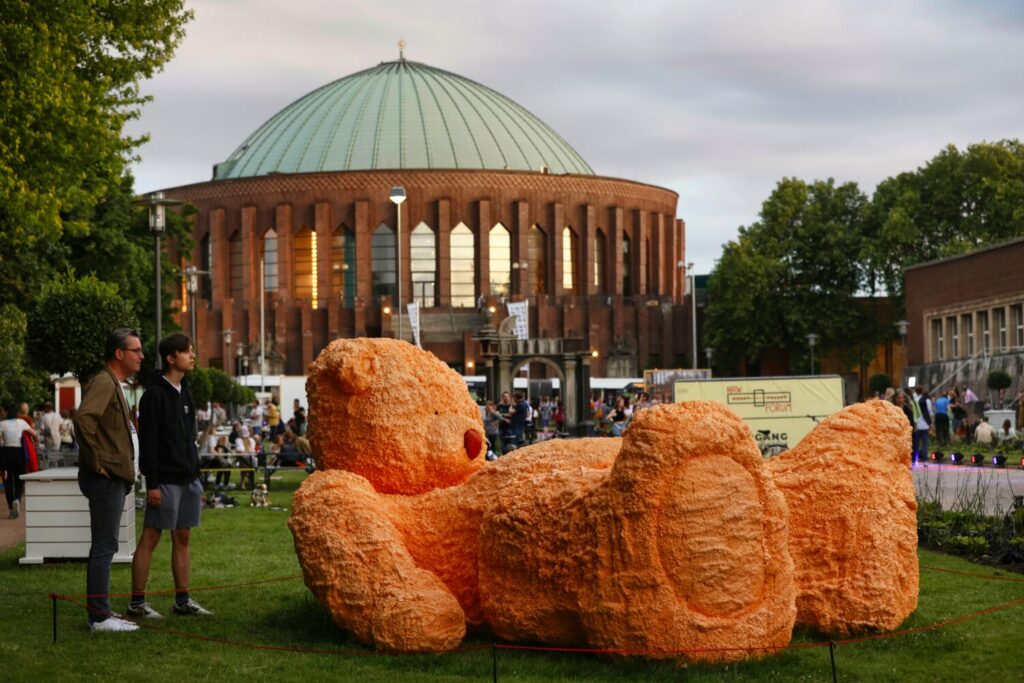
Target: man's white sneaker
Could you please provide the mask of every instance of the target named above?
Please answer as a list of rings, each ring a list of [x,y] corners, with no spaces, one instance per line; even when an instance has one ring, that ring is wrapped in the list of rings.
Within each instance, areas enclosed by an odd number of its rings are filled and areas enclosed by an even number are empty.
[[[20,501],[16,499],[13,502],[10,515],[10,519],[15,519],[19,517],[20,513]]]
[[[141,605],[135,606],[130,605],[127,611],[128,616],[137,619],[162,619],[163,615],[158,612],[149,605],[148,602],[143,602]]]
[[[180,615],[213,616],[213,613],[203,607],[190,598],[186,603],[182,604],[175,603],[173,609],[174,613]]]
[[[129,621],[116,617],[109,617],[103,621],[90,623],[90,630],[94,632],[128,632],[135,631],[139,629],[137,625]]]

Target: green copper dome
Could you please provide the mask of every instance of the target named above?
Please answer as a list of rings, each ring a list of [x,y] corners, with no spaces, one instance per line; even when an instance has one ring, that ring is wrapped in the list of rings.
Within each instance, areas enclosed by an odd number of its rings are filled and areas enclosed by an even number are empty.
[[[518,104],[491,89],[463,77],[419,63],[402,59],[373,67],[325,85],[290,104],[255,131],[227,160],[214,166],[214,180],[248,177],[277,173],[390,169],[469,169],[518,170],[593,175],[593,170],[556,132]]]

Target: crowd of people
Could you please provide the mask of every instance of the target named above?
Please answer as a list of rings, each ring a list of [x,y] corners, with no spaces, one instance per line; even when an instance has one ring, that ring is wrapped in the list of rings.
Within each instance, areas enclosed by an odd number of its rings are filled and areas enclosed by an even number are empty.
[[[1004,419],[998,427],[993,426],[985,414],[986,404],[967,386],[960,387],[956,386],[942,392],[929,392],[926,387],[918,386],[910,390],[889,388],[881,398],[890,401],[902,409],[913,429],[912,450],[923,458],[929,451],[933,435],[939,447],[946,447],[954,443],[974,443],[986,446],[1006,442],[1016,442],[1021,438],[1009,419]],[[1024,396],[1023,390],[1017,399],[1018,405]]]

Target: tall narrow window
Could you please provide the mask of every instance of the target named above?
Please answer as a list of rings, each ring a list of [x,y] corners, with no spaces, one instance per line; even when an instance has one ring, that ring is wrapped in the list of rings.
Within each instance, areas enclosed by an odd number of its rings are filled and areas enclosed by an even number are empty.
[[[932,334],[932,344],[933,358],[936,360],[944,360],[944,345],[943,324],[943,320],[940,318],[931,320]]]
[[[413,293],[412,299],[422,307],[431,307],[435,305],[436,274],[437,253],[435,235],[434,231],[422,221],[413,230],[410,236],[410,265]]]
[[[332,234],[331,251],[331,295],[341,301],[345,307],[350,308],[354,307],[356,282],[355,243],[354,237],[346,226],[342,225]]]
[[[475,303],[475,245],[473,232],[461,222],[452,231],[450,237],[451,298],[452,306],[465,307],[473,307]]]
[[[1014,323],[1016,331],[1015,338],[1015,346],[1019,349],[1024,347],[1024,305],[1020,304],[1013,306],[1014,318]]]
[[[644,294],[649,294],[653,293],[653,286],[654,280],[653,267],[654,261],[653,257],[652,244],[651,239],[647,237],[645,250],[646,254],[645,272],[646,278],[645,276]]]
[[[991,351],[991,340],[989,314],[987,310],[978,312],[979,324],[983,352],[987,354]]]
[[[395,232],[387,225],[381,222],[372,233],[371,248],[371,260],[373,295],[377,300],[385,296],[391,297],[392,303],[397,305],[396,248],[396,239]]]
[[[974,323],[973,315],[967,314],[961,317],[962,328],[966,344],[966,356],[969,358],[974,356],[975,350]]]
[[[272,228],[266,231],[261,242],[261,256],[264,266],[264,278],[263,283],[265,291],[270,292],[277,292],[279,283],[278,276],[278,247],[276,231]]]
[[[999,308],[994,311],[996,319],[997,341],[997,351],[1003,352],[1007,350],[1007,335],[1006,312],[1006,308]]]
[[[213,248],[211,236],[208,232],[203,238],[200,245],[200,270],[205,271],[206,275],[199,275],[199,296],[206,301],[210,301],[212,297],[213,257]]]
[[[540,226],[534,225],[529,229],[527,254],[529,293],[535,295],[547,294],[546,277],[547,255],[547,247],[546,234]]]
[[[575,264],[578,252],[576,233],[569,227],[565,226],[562,232],[562,253],[563,287],[568,294],[577,295],[579,291],[577,280],[575,276]]]
[[[594,282],[595,292],[599,294],[606,294],[605,266],[606,262],[606,238],[603,232],[598,230],[595,236],[594,261]]]
[[[950,342],[949,349],[949,354],[951,358],[955,358],[960,357],[961,353],[958,326],[958,319],[955,315],[947,318],[946,322],[949,333]]]
[[[235,231],[229,239],[229,255],[230,293],[232,298],[239,299],[243,296],[243,252],[242,241],[240,231]]]
[[[489,271],[490,291],[493,296],[508,297],[510,293],[511,269],[511,242],[510,233],[501,223],[497,223],[490,231],[488,239],[489,251],[489,261],[490,267]]]
[[[623,276],[622,294],[626,296],[632,295],[633,291],[632,274],[632,263],[631,240],[627,234],[623,234],[622,250],[623,254],[622,268]]]
[[[316,232],[308,227],[303,227],[295,234],[293,251],[294,273],[294,297],[299,298],[310,298],[312,302],[312,307],[317,309],[317,271]]]

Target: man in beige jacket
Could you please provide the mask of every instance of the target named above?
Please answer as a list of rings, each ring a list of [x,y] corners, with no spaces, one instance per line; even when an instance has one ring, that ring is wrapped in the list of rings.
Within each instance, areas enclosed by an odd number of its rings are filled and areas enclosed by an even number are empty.
[[[109,601],[111,564],[118,547],[118,536],[125,498],[133,487],[138,449],[138,438],[129,407],[120,384],[140,369],[143,354],[138,332],[129,328],[117,328],[108,335],[105,352],[106,367],[93,376],[86,387],[75,420],[75,428],[80,447],[78,482],[80,490],[89,502],[91,534],[91,544],[87,568],[88,615],[90,630],[98,632],[124,632],[137,630],[138,626],[113,614]]]

